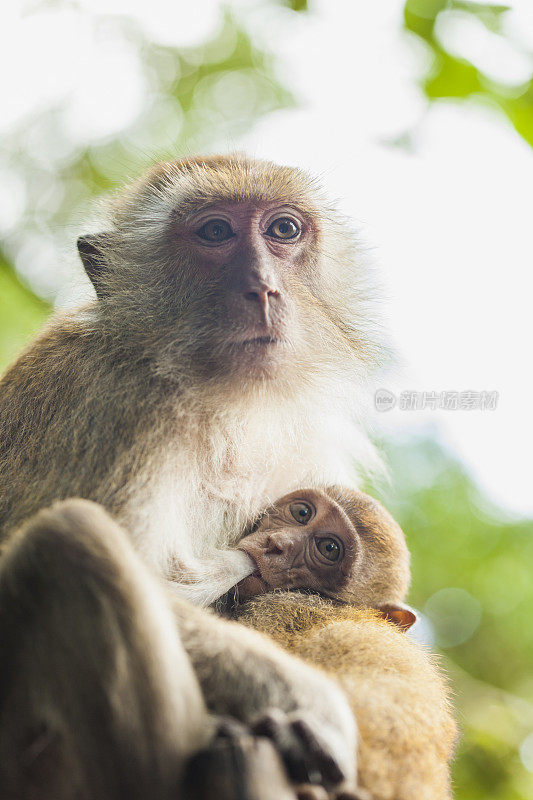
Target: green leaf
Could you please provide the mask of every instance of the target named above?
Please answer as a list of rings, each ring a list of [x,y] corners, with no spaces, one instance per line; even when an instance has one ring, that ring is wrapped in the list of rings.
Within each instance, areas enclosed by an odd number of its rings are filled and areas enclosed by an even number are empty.
[[[5,260],[0,258],[0,371],[4,368],[15,356],[28,340],[40,327],[51,311],[51,306],[33,293],[17,276],[14,271]]]

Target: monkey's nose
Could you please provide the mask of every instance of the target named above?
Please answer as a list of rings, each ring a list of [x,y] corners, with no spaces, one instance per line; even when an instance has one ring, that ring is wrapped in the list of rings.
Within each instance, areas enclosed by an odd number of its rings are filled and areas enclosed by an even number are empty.
[[[283,541],[281,538],[271,535],[269,535],[266,540],[265,547],[265,553],[272,554],[283,554],[286,549]]]
[[[271,302],[273,298],[278,296],[279,292],[265,285],[265,286],[247,290],[243,294],[244,299],[254,304],[260,308],[264,322],[268,325],[270,321],[270,312]]]
[[[271,298],[279,295],[278,291],[265,286],[264,288],[259,288],[242,292],[245,299],[253,302],[257,302],[261,304],[267,304]]]

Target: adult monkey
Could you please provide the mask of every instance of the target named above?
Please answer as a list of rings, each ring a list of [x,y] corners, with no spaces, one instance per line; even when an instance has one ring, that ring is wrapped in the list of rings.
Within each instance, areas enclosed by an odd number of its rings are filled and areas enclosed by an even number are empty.
[[[239,157],[190,158],[157,166],[111,204],[109,231],[79,240],[79,251],[99,301],[52,323],[7,371],[0,385],[0,530],[3,538],[34,512],[58,499],[77,496],[100,502],[127,531],[144,562],[191,599],[207,605],[251,570],[245,555],[231,550],[244,524],[274,498],[296,486],[348,481],[348,464],[364,440],[354,420],[364,380],[385,352],[372,322],[369,276],[349,229],[322,200],[313,183],[297,170]],[[302,707],[311,710],[310,727],[349,777],[354,733],[343,698],[320,676],[272,650],[268,658],[272,681],[252,665],[263,660],[263,640],[200,614],[191,627],[181,606],[182,633],[212,707],[247,721],[274,705],[296,716]],[[206,685],[217,672],[210,665],[215,652],[220,663],[249,664],[251,687],[244,697],[238,676],[227,676],[223,687]],[[31,526],[17,537],[8,554],[17,564],[17,552],[32,552]],[[28,558],[40,581],[39,558]],[[43,681],[50,665],[41,651]],[[11,588],[8,558],[3,580]],[[222,563],[226,577],[216,581]],[[3,652],[4,669],[13,668]],[[16,650],[16,631],[9,638]]]

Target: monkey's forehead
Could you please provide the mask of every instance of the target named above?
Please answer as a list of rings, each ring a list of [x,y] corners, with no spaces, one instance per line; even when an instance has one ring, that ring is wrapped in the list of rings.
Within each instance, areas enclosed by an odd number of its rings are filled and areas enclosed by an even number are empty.
[[[293,204],[311,212],[327,211],[326,205],[316,180],[304,172],[292,167],[278,165],[273,162],[251,159],[241,155],[196,157],[167,162],[156,165],[137,182],[132,185],[115,205],[115,213],[127,212],[130,203],[146,202],[152,207],[157,202],[180,215],[186,216],[216,201],[224,200],[236,202],[250,200],[258,202],[276,202]]]

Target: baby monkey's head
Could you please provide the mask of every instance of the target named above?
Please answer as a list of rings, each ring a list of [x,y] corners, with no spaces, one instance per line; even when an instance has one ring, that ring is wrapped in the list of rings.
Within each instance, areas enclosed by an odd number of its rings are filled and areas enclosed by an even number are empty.
[[[308,589],[352,605],[379,609],[388,617],[402,627],[408,627],[416,620],[413,612],[403,604],[410,580],[409,553],[402,530],[382,505],[364,493],[336,486],[319,489],[304,489],[285,495],[268,508],[238,545],[255,563],[257,570],[238,584],[239,598],[246,599],[276,589]]]

